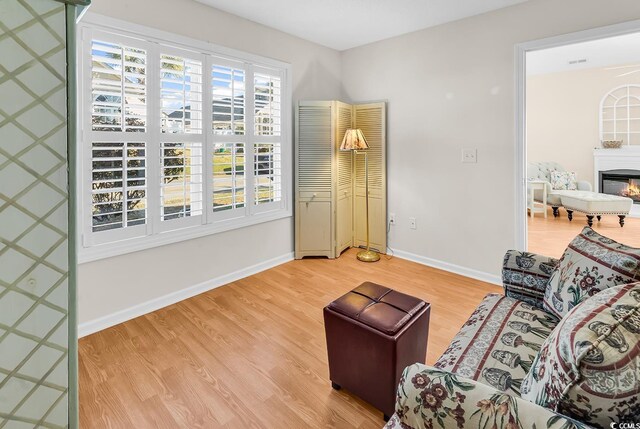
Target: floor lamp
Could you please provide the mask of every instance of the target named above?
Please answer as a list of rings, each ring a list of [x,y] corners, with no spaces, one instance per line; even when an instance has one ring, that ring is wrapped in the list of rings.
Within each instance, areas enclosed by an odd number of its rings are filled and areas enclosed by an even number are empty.
[[[353,151],[355,155],[363,153],[365,157],[365,190],[366,212],[366,250],[360,251],[357,255],[357,259],[364,262],[377,262],[380,258],[379,253],[370,249],[369,230],[369,192],[368,169],[368,155],[367,151],[369,147],[364,135],[360,129],[348,129],[345,134],[340,149],[342,151]]]

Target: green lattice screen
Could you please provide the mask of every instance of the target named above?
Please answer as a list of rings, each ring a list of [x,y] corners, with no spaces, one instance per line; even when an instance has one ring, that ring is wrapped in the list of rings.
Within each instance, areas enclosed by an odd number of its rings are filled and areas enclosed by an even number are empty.
[[[0,428],[56,428],[68,426],[68,321],[67,178],[65,5],[51,0],[0,0]]]

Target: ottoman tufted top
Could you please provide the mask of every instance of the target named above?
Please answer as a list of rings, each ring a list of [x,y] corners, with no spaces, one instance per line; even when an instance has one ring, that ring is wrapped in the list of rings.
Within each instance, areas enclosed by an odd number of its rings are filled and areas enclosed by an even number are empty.
[[[426,305],[424,301],[371,282],[366,282],[329,304],[330,309],[369,326],[388,335],[395,335],[411,318],[415,314]]]

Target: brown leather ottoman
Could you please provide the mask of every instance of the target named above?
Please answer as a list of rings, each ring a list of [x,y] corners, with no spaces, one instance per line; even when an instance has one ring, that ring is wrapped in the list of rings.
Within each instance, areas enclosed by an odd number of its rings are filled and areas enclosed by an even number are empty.
[[[324,310],[324,316],[330,375],[333,388],[339,389],[343,387],[382,411],[386,420],[394,413],[396,392],[401,374],[405,367],[417,362],[425,363],[430,305],[421,300],[374,283],[366,282],[350,292],[330,303]]]

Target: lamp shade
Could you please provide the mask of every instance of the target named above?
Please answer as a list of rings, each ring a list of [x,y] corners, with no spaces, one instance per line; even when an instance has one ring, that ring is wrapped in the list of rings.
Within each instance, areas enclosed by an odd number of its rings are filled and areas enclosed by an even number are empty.
[[[357,150],[365,150],[370,148],[361,129],[348,129],[345,133],[343,140],[340,147],[340,151]]]

